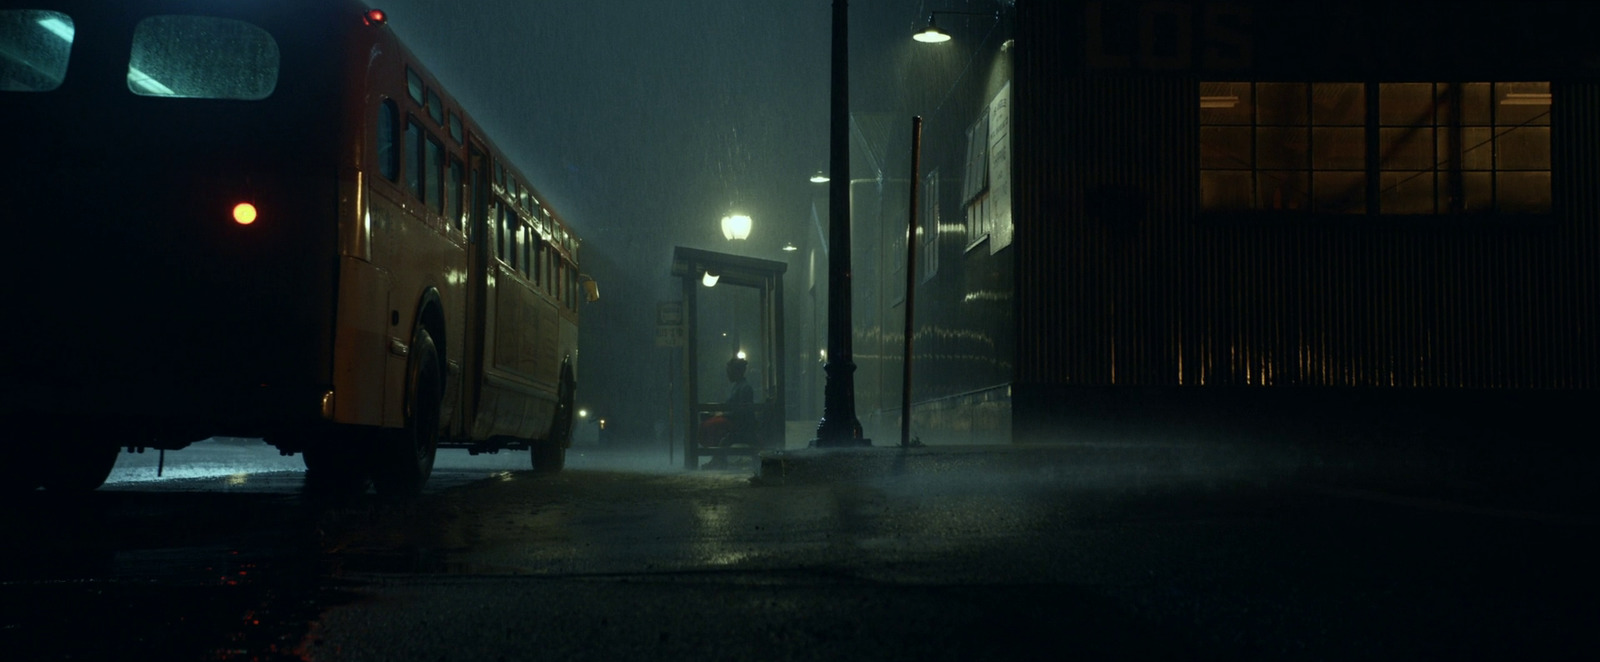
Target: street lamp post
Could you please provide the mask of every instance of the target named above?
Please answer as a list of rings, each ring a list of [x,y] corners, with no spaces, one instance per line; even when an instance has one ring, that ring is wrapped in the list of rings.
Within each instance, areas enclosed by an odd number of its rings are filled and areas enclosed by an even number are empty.
[[[823,415],[811,445],[817,447],[868,446],[855,410],[853,347],[852,332],[849,129],[848,74],[848,0],[833,0],[832,33],[829,210],[829,258],[828,342]]]

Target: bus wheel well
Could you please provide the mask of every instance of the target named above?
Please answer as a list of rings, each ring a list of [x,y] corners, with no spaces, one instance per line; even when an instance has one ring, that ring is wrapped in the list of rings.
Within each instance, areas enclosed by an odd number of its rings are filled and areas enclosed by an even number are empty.
[[[419,302],[416,324],[425,329],[434,341],[441,366],[448,361],[447,351],[448,343],[445,318],[441,298],[437,290],[429,287],[423,294]]]

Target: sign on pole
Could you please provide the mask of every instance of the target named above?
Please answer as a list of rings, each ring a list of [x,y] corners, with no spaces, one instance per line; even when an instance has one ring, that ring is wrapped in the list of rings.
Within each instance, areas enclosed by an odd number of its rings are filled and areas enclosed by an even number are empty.
[[[661,347],[682,347],[686,345],[686,329],[684,325],[683,307],[681,302],[660,302],[657,308],[657,327],[656,346]]]

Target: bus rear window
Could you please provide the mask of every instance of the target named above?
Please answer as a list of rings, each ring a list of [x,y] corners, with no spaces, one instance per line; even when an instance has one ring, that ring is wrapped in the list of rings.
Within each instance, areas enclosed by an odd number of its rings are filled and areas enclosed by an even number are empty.
[[[60,86],[66,74],[75,28],[71,17],[58,12],[43,10],[0,10],[0,90],[7,91],[40,92],[53,90]]]
[[[133,93],[143,96],[218,99],[259,100],[270,96],[275,88],[279,72],[279,48],[272,36],[257,26],[238,20],[203,16],[170,15],[145,18],[135,28],[128,72],[128,86]]]

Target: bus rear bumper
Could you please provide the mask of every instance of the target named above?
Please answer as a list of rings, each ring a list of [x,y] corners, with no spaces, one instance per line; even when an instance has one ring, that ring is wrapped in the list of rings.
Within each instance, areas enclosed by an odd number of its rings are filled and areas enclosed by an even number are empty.
[[[174,450],[214,436],[249,437],[280,436],[290,431],[323,425],[324,404],[330,391],[327,385],[231,387],[204,386],[180,388],[146,385],[77,385],[26,384],[8,379],[4,409],[10,420],[27,420],[21,429],[31,429],[39,442],[54,436],[100,434],[115,438],[119,446]]]

